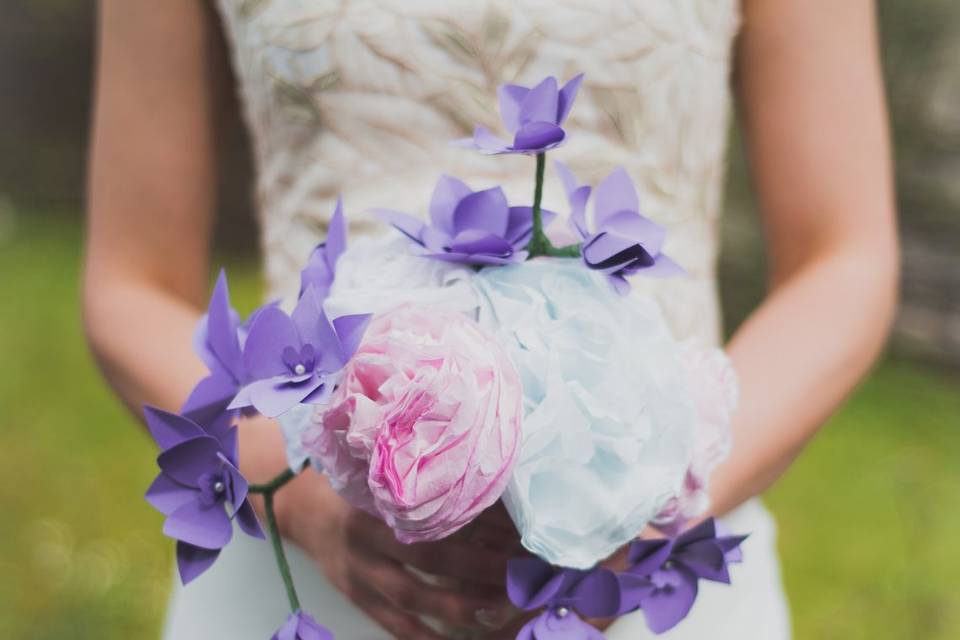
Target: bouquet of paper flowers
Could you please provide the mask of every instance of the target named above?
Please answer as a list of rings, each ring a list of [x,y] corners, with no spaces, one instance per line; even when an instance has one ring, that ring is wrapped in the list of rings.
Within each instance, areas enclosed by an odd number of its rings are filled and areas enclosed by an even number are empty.
[[[465,144],[487,154],[524,153],[536,157],[533,205],[511,206],[499,186],[477,191],[458,179],[442,175],[429,202],[427,222],[406,213],[380,209],[375,214],[397,231],[382,238],[364,238],[347,248],[347,227],[341,202],[331,217],[326,242],[315,249],[302,272],[299,297],[288,306],[267,303],[243,322],[231,307],[225,276],[221,273],[193,343],[209,370],[177,415],[146,407],[146,421],[160,449],[159,474],[146,499],[166,516],[163,533],[177,540],[179,575],[186,584],[212,565],[234,532],[234,521],[248,536],[265,537],[247,496],[263,494],[268,528],[293,612],[274,638],[320,639],[333,636],[300,608],[273,515],[273,495],[296,474],[309,468],[324,474],[347,502],[382,519],[404,543],[436,540],[452,534],[502,499],[530,556],[510,561],[504,583],[512,603],[535,614],[519,633],[518,640],[603,638],[584,618],[613,617],[640,609],[656,634],[674,627],[693,607],[699,580],[729,582],[728,563],[739,561],[740,536],[725,536],[711,518],[689,527],[708,509],[706,486],[711,470],[728,454],[730,416],[736,401],[736,380],[724,353],[675,340],[654,300],[630,292],[631,277],[683,275],[683,269],[662,252],[666,230],[641,214],[637,194],[625,170],[616,170],[594,188],[581,184],[564,165],[555,165],[569,199],[568,243],[556,247],[544,230],[559,216],[540,207],[547,151],[565,142],[564,124],[582,80],[578,75],[561,88],[552,77],[531,88],[506,84],[498,93],[503,122],[513,139],[505,142],[480,126]],[[237,467],[237,418],[254,411],[279,420],[288,445],[289,468],[267,484],[249,485]],[[629,544],[627,569],[604,568],[602,560]],[[650,526],[663,536],[637,539]]]

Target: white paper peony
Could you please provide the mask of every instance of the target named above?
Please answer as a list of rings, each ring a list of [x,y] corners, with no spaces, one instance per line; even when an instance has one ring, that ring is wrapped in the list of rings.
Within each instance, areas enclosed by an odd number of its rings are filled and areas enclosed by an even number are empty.
[[[537,260],[522,265],[483,270],[473,280],[481,298],[479,322],[504,342],[522,377],[526,413],[520,457],[503,498],[527,549],[555,565],[587,569],[638,535],[665,507],[682,495],[684,479],[693,459],[697,414],[684,359],[684,347],[674,339],[655,302],[641,297],[617,295],[602,276],[573,261]]]

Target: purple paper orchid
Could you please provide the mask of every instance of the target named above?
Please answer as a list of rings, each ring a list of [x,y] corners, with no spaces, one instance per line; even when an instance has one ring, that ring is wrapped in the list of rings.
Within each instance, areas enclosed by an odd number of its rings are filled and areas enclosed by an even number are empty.
[[[276,417],[299,403],[320,404],[326,402],[333,390],[337,377],[358,346],[371,314],[342,316],[330,323],[323,310],[321,297],[313,285],[308,285],[290,316],[276,306],[264,307],[252,322],[243,350],[243,362],[253,381],[240,390],[228,408],[234,409],[252,406],[268,417]]]
[[[325,242],[320,244],[314,249],[309,258],[306,266],[301,272],[301,280],[300,297],[311,286],[315,289],[321,299],[326,298],[334,281],[336,262],[346,249],[347,243],[347,227],[343,212],[342,198],[338,198],[334,213],[331,217]]]
[[[434,259],[479,266],[500,265],[523,262],[527,256],[525,249],[530,240],[532,229],[532,207],[508,206],[506,196],[500,187],[475,192],[459,179],[444,175],[438,180],[429,206],[430,226],[412,215],[390,210],[377,210],[377,215],[425,249],[424,255]],[[544,226],[557,216],[551,212],[543,211]]]
[[[334,636],[330,631],[320,625],[312,616],[300,610],[290,614],[283,625],[274,634],[270,640],[333,640]]]
[[[234,518],[245,533],[262,539],[264,535],[252,507],[247,499],[248,485],[236,466],[237,445],[236,430],[224,417],[216,424],[206,428],[187,418],[147,406],[144,411],[150,433],[161,449],[157,461],[161,471],[146,493],[147,501],[166,516],[162,532],[177,540],[177,562],[182,583],[186,585],[209,568],[232,538]]]
[[[543,612],[524,626],[517,636],[517,640],[565,640],[575,638],[586,640],[603,640],[603,634],[580,618],[578,614],[588,617],[611,617],[620,610],[620,589],[616,574],[607,569],[599,568],[587,571],[553,567],[536,556],[509,560],[507,575],[507,592],[512,603],[522,610],[531,611],[543,608]]]
[[[581,185],[566,166],[557,162],[556,167],[564,185],[571,208],[569,221],[571,229],[582,241],[581,252],[584,263],[590,268],[601,271],[606,274],[617,291],[624,294],[630,291],[629,277],[641,271],[648,276],[672,276],[686,273],[679,265],[661,252],[666,235],[665,229],[639,213],[639,203],[637,193],[627,173],[622,167],[615,170],[597,186],[594,195],[593,231],[587,223],[586,207],[591,194],[590,186]]]
[[[512,143],[503,140],[481,126],[476,126],[473,138],[464,142],[486,154],[520,153],[525,154],[538,154],[560,145],[567,136],[562,126],[571,109],[583,78],[581,73],[570,80],[562,88],[558,88],[558,81],[553,77],[548,77],[532,88],[509,84],[500,86],[498,93],[501,117],[507,130],[513,135]]]
[[[698,595],[698,580],[702,579],[730,584],[728,564],[743,560],[739,546],[747,536],[719,536],[715,521],[711,518],[673,539],[637,540],[631,544],[628,556],[631,567],[617,576],[621,586],[621,599],[620,614],[642,608],[648,627],[656,634],[662,633],[674,627],[687,616]]]
[[[241,356],[240,335],[242,331],[239,314],[231,307],[226,274],[221,270],[210,299],[207,314],[201,318],[194,334],[194,350],[207,366],[209,374],[196,385],[181,409],[183,413],[203,424],[215,422],[224,414],[228,412],[227,408],[239,389],[249,381]]]

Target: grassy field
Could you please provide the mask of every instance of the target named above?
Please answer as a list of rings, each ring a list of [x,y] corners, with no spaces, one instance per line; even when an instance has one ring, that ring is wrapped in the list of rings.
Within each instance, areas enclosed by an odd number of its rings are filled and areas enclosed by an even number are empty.
[[[160,518],[140,498],[153,474],[153,447],[110,395],[85,350],[78,315],[79,229],[55,217],[0,217],[0,537],[0,638],[34,640],[155,638],[170,578],[172,546],[159,534]],[[954,377],[905,363],[885,362],[833,420],[768,499],[780,522],[785,578],[793,603],[797,635],[799,639],[944,640],[960,637],[960,536],[960,382]],[[251,267],[231,269],[233,287],[246,309],[257,299],[256,278]]]

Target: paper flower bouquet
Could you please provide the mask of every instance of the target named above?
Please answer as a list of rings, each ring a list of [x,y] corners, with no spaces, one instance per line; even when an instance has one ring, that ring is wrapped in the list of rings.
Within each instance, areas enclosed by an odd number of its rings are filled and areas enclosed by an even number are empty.
[[[517,640],[603,638],[584,618],[609,618],[641,609],[651,630],[659,634],[678,624],[694,605],[699,580],[729,582],[728,563],[739,561],[740,536],[725,536],[710,519],[688,527],[707,511],[707,477],[729,450],[729,421],[736,399],[736,379],[725,356],[675,339],[654,300],[630,292],[631,277],[683,276],[682,268],[662,252],[666,231],[641,214],[637,194],[626,171],[618,169],[593,189],[557,163],[569,201],[568,244],[556,246],[544,231],[559,216],[540,207],[548,150],[565,142],[564,124],[580,86],[580,75],[561,88],[552,77],[531,88],[509,85],[500,88],[500,111],[511,142],[478,127],[472,139],[458,143],[488,154],[527,153],[536,159],[533,205],[510,205],[499,186],[476,191],[456,177],[441,176],[429,202],[427,219],[386,209],[375,213],[396,232],[348,244],[342,203],[331,216],[327,241],[315,249],[303,270],[298,299],[289,305],[266,304],[243,323],[230,305],[226,280],[221,273],[193,344],[211,373],[196,386],[179,415],[147,407],[146,421],[160,448],[160,473],[146,497],[166,518],[163,532],[176,540],[180,576],[186,584],[212,565],[238,525],[248,536],[265,537],[247,496],[263,493],[268,527],[293,613],[273,638],[321,639],[333,636],[300,608],[273,515],[273,495],[294,475],[309,468],[326,475],[334,489],[351,504],[382,519],[403,543],[438,540],[455,532],[502,499],[530,556],[511,561],[504,581],[512,603],[533,614]],[[279,420],[288,444],[289,468],[265,485],[249,485],[237,468],[237,418],[254,411]],[[604,566],[604,559],[628,544],[628,568],[615,571]],[[650,527],[663,535],[638,539]]]

